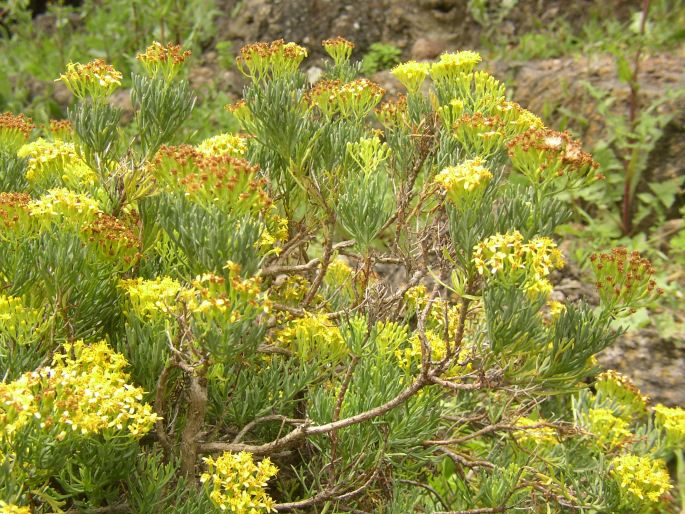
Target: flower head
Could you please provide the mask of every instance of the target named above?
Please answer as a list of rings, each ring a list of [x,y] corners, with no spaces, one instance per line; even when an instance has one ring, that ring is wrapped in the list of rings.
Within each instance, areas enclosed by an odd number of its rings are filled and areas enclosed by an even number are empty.
[[[450,166],[444,169],[435,177],[434,182],[439,185],[453,204],[458,208],[463,209],[473,205],[473,200],[479,200],[493,176],[491,172],[484,166],[484,161],[479,158],[464,161],[464,162],[456,166]]]
[[[653,507],[661,501],[664,494],[668,492],[671,488],[670,478],[663,460],[631,454],[625,454],[614,458],[611,462],[611,474],[616,480],[620,486],[623,506],[629,508],[635,512],[644,511]]]
[[[657,296],[661,295],[664,291],[656,287],[656,283],[653,279],[654,269],[650,261],[642,256],[636,251],[629,252],[625,247],[618,247],[609,252],[598,254],[593,254],[590,259],[602,305],[616,313],[626,310],[632,311],[647,304]]]
[[[391,72],[409,92],[409,94],[416,94],[419,90],[422,84],[428,75],[430,67],[429,63],[418,63],[414,61],[410,61],[398,65],[391,70]]]
[[[658,403],[654,408],[656,424],[665,432],[667,441],[671,445],[675,447],[682,447],[685,443],[685,409],[678,407],[670,408]]]
[[[179,45],[175,45],[170,43],[165,46],[160,43],[155,41],[142,53],[137,54],[136,59],[140,62],[150,77],[161,77],[168,82],[172,80],[179,71],[184,62],[191,54],[190,50],[185,50]]]
[[[26,173],[27,180],[44,188],[59,185],[63,185],[76,189],[82,186],[91,186],[97,181],[97,175],[78,154],[74,143],[64,141],[57,139],[50,141],[40,138],[32,142],[24,145],[18,150],[18,156],[28,158],[28,163]]]
[[[77,99],[83,99],[87,97],[91,97],[95,100],[102,100],[110,95],[121,83],[122,74],[101,59],[96,59],[84,65],[79,63],[68,63],[66,72],[60,75],[57,81],[61,80],[74,95]]]
[[[217,460],[210,457],[202,458],[207,466],[207,472],[203,473],[200,478],[212,502],[223,511],[238,514],[272,512],[275,502],[265,491],[269,479],[277,474],[278,468],[272,464],[268,457],[255,464],[252,454],[246,452],[234,453],[224,452]]]
[[[476,66],[481,60],[481,56],[477,52],[469,51],[462,51],[454,53],[446,53],[442,54],[437,62],[432,64],[430,68],[430,74],[433,81],[437,83],[444,82],[456,79],[459,75],[471,73]]]
[[[236,65],[241,72],[255,82],[259,82],[269,77],[274,78],[291,75],[296,72],[300,64],[308,54],[306,49],[292,42],[286,43],[281,39],[269,43],[252,43],[241,48],[240,54],[236,60]]]
[[[341,37],[336,37],[322,41],[322,45],[327,53],[330,55],[336,65],[349,61],[352,51],[356,45],[350,41]]]
[[[0,113],[0,149],[5,149],[11,152],[15,151],[23,144],[27,141],[31,133],[35,127],[31,119],[22,114],[16,115],[9,112]]]

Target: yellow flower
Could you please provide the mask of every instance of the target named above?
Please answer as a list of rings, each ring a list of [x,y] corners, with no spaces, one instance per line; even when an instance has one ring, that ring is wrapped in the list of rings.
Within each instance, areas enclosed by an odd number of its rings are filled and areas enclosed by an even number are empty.
[[[557,431],[553,427],[537,425],[545,425],[546,421],[543,419],[534,420],[526,417],[521,417],[516,421],[515,426],[522,429],[514,432],[514,437],[521,443],[528,443],[534,445],[542,444],[543,445],[555,445],[559,443]]]
[[[678,407],[670,408],[658,403],[654,408],[656,424],[664,430],[666,434],[667,442],[677,447],[685,446],[685,409]]]
[[[471,73],[475,67],[481,60],[481,56],[477,52],[469,51],[462,51],[455,53],[446,53],[442,54],[437,62],[432,64],[430,71],[431,78],[437,83],[445,81],[449,81],[457,78],[460,74]]]
[[[523,281],[523,286],[530,295],[539,295],[548,296],[552,289],[552,285],[546,278],[552,270],[561,268],[564,264],[563,257],[552,240],[546,237],[537,237],[524,244],[522,234],[516,230],[505,234],[496,234],[474,246],[473,262],[479,274],[491,276],[508,284],[514,284]]]
[[[122,74],[106,63],[101,59],[96,59],[84,65],[79,63],[68,63],[66,72],[62,74],[56,81],[62,80],[67,87],[77,98],[82,99],[89,96],[97,100],[101,100],[109,96],[121,83]]]
[[[18,506],[13,504],[9,504],[1,500],[0,501],[0,514],[31,514],[31,511],[29,507],[22,506]]]
[[[207,472],[203,473],[200,478],[212,502],[223,511],[235,514],[254,514],[273,511],[275,503],[265,490],[269,479],[277,474],[278,468],[272,464],[268,457],[255,464],[251,453],[246,452],[234,453],[224,452],[217,460],[210,457],[202,459],[207,465]]]
[[[347,351],[347,347],[338,326],[322,312],[307,314],[303,317],[293,320],[277,333],[275,337],[278,344],[292,348],[302,360],[319,359],[329,361],[338,361]]]
[[[165,46],[160,43],[155,41],[142,53],[137,54],[136,58],[143,65],[149,76],[154,77],[161,76],[166,82],[171,81],[178,72],[183,63],[192,53],[188,50],[183,50],[180,45],[175,45],[170,43]]]
[[[308,54],[306,49],[292,42],[286,43],[281,39],[269,43],[255,43],[247,45],[241,48],[239,56],[236,60],[236,65],[240,72],[254,81],[258,82],[269,77],[274,78],[291,75],[296,72],[302,61]]]
[[[472,205],[474,200],[479,200],[493,176],[491,172],[483,165],[484,161],[477,157],[476,159],[468,160],[456,166],[451,166],[444,169],[436,175],[434,182],[441,186],[452,203],[459,208],[466,208]]]
[[[339,65],[348,61],[355,46],[351,41],[341,37],[336,37],[322,41],[322,45],[327,53],[330,55],[336,65]]]
[[[402,84],[407,89],[410,94],[414,94],[418,92],[429,72],[430,66],[428,63],[418,63],[414,61],[410,61],[398,65],[390,71]]]
[[[637,509],[647,509],[653,507],[661,501],[664,494],[672,488],[669,475],[663,460],[631,454],[625,454],[612,459],[610,469],[611,474],[617,481],[621,489],[622,502],[625,507],[632,508],[634,513],[639,511]]]
[[[588,422],[590,431],[597,436],[601,443],[607,445],[611,448],[618,447],[627,442],[632,436],[627,422],[623,419],[615,415],[612,410],[604,408],[595,408],[588,411]]]
[[[19,297],[0,295],[0,340],[6,338],[19,344],[27,344],[36,340],[36,338],[41,336],[44,323],[42,309],[34,309],[24,304],[23,300]]]
[[[241,136],[236,134],[222,133],[203,140],[197,147],[198,151],[207,156],[220,156],[243,157],[247,151],[247,138]]]
[[[35,141],[24,145],[18,151],[18,156],[28,158],[26,177],[29,182],[37,184],[44,188],[61,183],[71,188],[77,188],[82,185],[93,185],[97,179],[95,172],[80,158],[76,151],[74,143],[66,142],[58,139],[50,141],[40,138]]]
[[[178,308],[176,299],[182,287],[179,282],[169,277],[159,277],[148,281],[140,277],[136,279],[123,280],[120,285],[125,289],[129,296],[133,312],[142,319],[157,319],[176,312]]]
[[[98,214],[101,212],[98,204],[95,200],[85,195],[63,188],[58,188],[50,190],[38,199],[29,204],[29,210],[31,215],[40,221],[44,227],[48,227],[56,223],[64,224],[65,223],[71,226],[80,227],[95,220]]]

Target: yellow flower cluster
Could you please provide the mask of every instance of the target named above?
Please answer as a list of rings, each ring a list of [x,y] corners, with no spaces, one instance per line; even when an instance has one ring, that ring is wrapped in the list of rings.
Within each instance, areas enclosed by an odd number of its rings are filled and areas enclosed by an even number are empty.
[[[646,412],[648,397],[642,394],[632,381],[627,377],[613,370],[608,370],[598,375],[594,385],[597,394],[597,398],[600,403],[606,400],[611,403],[612,407],[623,417],[629,420],[635,415],[641,415]]]
[[[437,174],[434,180],[445,192],[450,201],[458,208],[466,208],[473,205],[473,201],[481,198],[483,193],[493,176],[491,172],[484,166],[484,161],[479,158],[467,160],[456,166],[451,166],[447,167]]]
[[[27,306],[20,297],[0,295],[0,343],[5,339],[20,344],[25,344],[36,339],[41,334],[44,323],[44,314],[42,309],[37,309]]]
[[[495,107],[495,112],[503,122],[504,129],[508,140],[529,130],[535,130],[544,129],[544,122],[537,116],[531,112],[525,109],[515,102],[504,100]]]
[[[634,513],[647,511],[638,509],[649,509],[660,502],[664,494],[668,492],[672,487],[667,469],[663,460],[631,454],[626,454],[613,458],[610,464],[611,475],[615,478],[621,489],[622,500],[625,507],[632,508]]]
[[[453,125],[454,135],[457,140],[484,158],[490,158],[500,153],[504,139],[504,133],[502,121],[498,116],[485,116],[478,111],[473,114],[464,114],[457,119]]]
[[[678,407],[670,408],[658,403],[654,408],[656,424],[664,430],[666,434],[666,438],[668,443],[676,447],[681,447],[685,446],[685,409]]]
[[[546,424],[545,419],[540,419],[534,420],[527,417],[521,417],[516,421],[515,426],[521,429],[514,432],[514,436],[517,441],[523,444],[542,445],[553,446],[559,444],[559,439],[557,431],[553,427],[547,426],[537,426]]]
[[[324,278],[324,284],[335,289],[345,288],[351,284],[351,282],[354,278],[354,272],[345,259],[341,257],[337,257],[331,261],[328,267],[327,272]]]
[[[93,199],[85,195],[63,188],[52,189],[29,205],[29,211],[31,215],[40,221],[43,226],[49,226],[55,223],[68,223],[77,227],[85,225],[95,220],[97,214],[101,212],[98,203]]]
[[[90,345],[79,341],[64,346],[64,352],[54,355],[52,367],[46,367],[24,374],[16,381],[0,384],[0,429],[10,436],[34,420],[39,430],[51,430],[59,442],[72,433],[87,434],[113,430],[119,432],[125,429],[129,435],[138,438],[149,431],[158,418],[149,405],[142,403],[143,390],[128,384],[129,376],[123,370],[127,363],[123,356],[114,352],[104,341]]]
[[[292,42],[286,43],[281,39],[269,43],[252,43],[241,48],[240,54],[236,60],[236,66],[244,75],[257,82],[270,76],[274,78],[291,75],[296,72],[299,66],[308,53],[306,49]]]
[[[167,82],[171,81],[178,72],[184,62],[192,53],[188,50],[183,50],[180,45],[175,45],[170,43],[165,46],[160,43],[155,41],[142,53],[137,54],[136,59],[142,64],[149,76],[154,77],[161,77]]]
[[[460,307],[457,305],[452,305],[447,301],[441,298],[435,298],[432,303],[426,319],[426,328],[435,330],[436,333],[443,334],[447,333],[449,338],[452,339],[456,336],[456,331],[459,323],[460,313]],[[429,301],[429,296],[425,285],[422,284],[411,288],[405,294],[405,299],[412,312],[418,315],[423,311]]]
[[[327,39],[322,41],[322,45],[327,53],[333,60],[336,65],[349,61],[352,51],[356,45],[350,41],[341,37],[334,37],[336,38]]]
[[[408,339],[408,345],[395,351],[395,356],[397,359],[399,367],[408,372],[412,371],[413,367],[421,365],[422,349],[421,341],[417,333]],[[438,329],[426,329],[425,333],[431,353],[430,359],[435,362],[440,361],[447,356],[447,343],[445,339],[445,332]],[[449,370],[453,372],[462,371],[469,371],[471,367],[470,363],[460,367],[460,363],[464,363],[471,352],[470,345],[462,345],[454,363]]]
[[[97,100],[101,100],[109,96],[121,83],[122,74],[106,63],[101,59],[97,59],[84,65],[79,63],[68,63],[66,72],[59,77],[56,81],[62,80],[67,87],[77,98],[82,99],[89,96]]]
[[[337,114],[344,118],[364,119],[380,101],[385,94],[385,90],[377,84],[366,79],[362,78],[347,83],[343,83],[337,80],[320,81],[310,90],[308,95],[311,105],[318,107],[325,116],[330,118]]]
[[[427,63],[418,63],[414,61],[409,61],[398,65],[390,71],[408,91],[411,94],[416,94],[428,75],[431,66]]]
[[[235,514],[255,514],[274,511],[275,502],[265,491],[269,479],[277,474],[278,469],[267,457],[255,465],[252,453],[242,452],[236,454],[226,452],[216,459],[209,457],[203,459],[209,470],[201,475],[201,481],[205,486],[213,503],[223,511]]]
[[[320,359],[326,361],[338,361],[347,351],[347,347],[339,327],[322,312],[308,313],[304,316],[293,320],[275,334],[275,339],[278,345],[290,348],[303,360]]]
[[[588,427],[603,445],[607,445],[611,448],[619,447],[626,443],[632,436],[632,434],[629,429],[629,425],[627,421],[620,417],[616,416],[612,410],[605,408],[594,408],[588,410]]]
[[[247,138],[237,134],[222,133],[211,137],[204,140],[197,146],[197,150],[201,153],[207,156],[217,156],[244,157],[247,151]]]
[[[0,149],[6,149],[10,151],[14,151],[22,145],[29,137],[35,126],[31,119],[22,114],[16,115],[9,112],[0,113]]]
[[[446,53],[442,54],[437,62],[432,64],[430,68],[430,74],[433,81],[437,83],[454,80],[460,75],[470,73],[481,60],[481,56],[477,52],[469,51],[462,51],[454,53]]]
[[[128,294],[133,312],[141,319],[151,319],[155,320],[163,318],[167,315],[177,312],[177,297],[182,288],[181,284],[177,281],[169,277],[160,277],[148,280],[139,277],[135,279],[125,280],[121,281],[121,286]]]
[[[9,504],[4,501],[0,500],[0,514],[31,514],[31,511],[29,507],[22,506],[18,506],[13,504]]]
[[[212,205],[237,214],[247,212],[258,213],[271,205],[271,201],[266,192],[265,180],[259,177],[258,166],[254,166],[244,159],[225,155],[209,155],[189,145],[162,146],[155,157],[152,165],[153,173],[163,188],[170,190],[182,190],[188,198],[203,205]]]
[[[44,187],[48,187],[62,181],[67,187],[78,188],[85,185],[90,187],[97,181],[97,175],[77,154],[74,143],[58,140],[50,141],[40,138],[35,141],[24,145],[18,151],[18,156],[28,158],[26,177],[28,181]]]
[[[538,295],[547,295],[552,291],[552,286],[546,278],[553,269],[561,269],[564,265],[563,257],[552,240],[546,237],[536,237],[527,243],[523,243],[523,237],[517,230],[503,234],[497,234],[486,239],[474,247],[473,262],[479,274],[491,276],[511,285],[523,279],[525,289],[529,294]]]

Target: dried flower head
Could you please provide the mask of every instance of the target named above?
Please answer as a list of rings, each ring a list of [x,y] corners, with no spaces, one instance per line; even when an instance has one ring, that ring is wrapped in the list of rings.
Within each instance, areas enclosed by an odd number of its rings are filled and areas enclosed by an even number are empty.
[[[663,294],[663,290],[656,287],[656,283],[653,279],[654,269],[650,261],[642,256],[636,251],[629,252],[625,247],[618,247],[609,252],[591,255],[590,259],[595,278],[595,282],[603,306],[616,314],[629,312],[648,304],[656,297]]]
[[[136,58],[142,65],[150,77],[160,77],[169,82],[173,79],[180,70],[184,62],[191,54],[190,50],[185,50],[179,45],[175,45],[170,43],[165,46],[156,41],[147,47],[144,53],[137,54]]]
[[[269,43],[252,43],[241,48],[240,54],[236,60],[236,65],[241,72],[255,82],[259,82],[267,78],[277,78],[294,74],[308,53],[306,49],[292,42],[286,43],[281,39]]]
[[[140,242],[129,227],[113,216],[99,212],[91,223],[83,226],[80,231],[80,235],[89,245],[97,250],[99,255],[105,259],[123,264],[123,268],[128,268],[137,262],[140,256],[139,252]]]
[[[30,208],[31,196],[25,193],[18,193],[0,192],[0,240],[4,240],[15,239],[25,237],[30,231],[32,225],[32,221],[30,213]]]
[[[375,110],[375,114],[378,119],[386,128],[406,126],[409,122],[408,114],[407,97],[404,95],[400,95],[395,99],[393,99],[382,102]]]
[[[61,140],[67,142],[73,142],[74,136],[74,131],[70,121],[65,119],[63,120],[57,120],[51,119],[47,128],[49,133],[52,137],[53,140]]]
[[[22,114],[16,115],[9,112],[0,113],[0,149],[5,149],[11,152],[15,151],[23,144],[27,141],[31,133],[35,127],[31,119]]]
[[[354,43],[340,36],[334,38],[323,40],[322,45],[327,53],[333,60],[336,66],[349,61],[352,51],[355,47]]]
[[[486,116],[479,112],[472,114],[463,114],[454,122],[453,126],[455,138],[465,146],[484,158],[491,158],[500,151],[504,137],[503,122],[498,116]],[[458,102],[454,107],[458,109],[460,106]]]
[[[566,177],[570,185],[589,183],[599,178],[596,171],[599,166],[588,153],[583,151],[580,142],[574,139],[566,132],[559,132],[544,128],[532,128],[514,137],[507,143],[509,155],[515,169],[528,178],[534,185],[552,182],[557,177]]]
[[[265,181],[257,175],[259,168],[242,159],[232,157],[228,155],[206,155],[188,144],[178,146],[162,146],[153,160],[153,171],[158,181],[166,188],[171,191],[182,189],[190,199],[204,205],[212,205],[235,212],[261,212],[272,203],[265,190]]]
[[[385,90],[374,82],[362,78],[346,83],[337,80],[317,82],[308,95],[311,105],[317,107],[329,118],[336,114],[344,118],[364,119],[380,101],[385,94]]]
[[[81,99],[88,97],[100,101],[109,96],[121,83],[122,74],[101,59],[96,59],[84,65],[79,63],[68,63],[66,72],[60,75],[56,81],[63,81],[69,90],[73,93],[76,98]]]

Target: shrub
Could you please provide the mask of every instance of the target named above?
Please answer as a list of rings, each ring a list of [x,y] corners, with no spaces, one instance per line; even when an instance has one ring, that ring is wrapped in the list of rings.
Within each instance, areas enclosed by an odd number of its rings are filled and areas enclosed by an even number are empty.
[[[533,114],[506,99],[503,84],[476,68],[481,57],[473,51],[442,55],[436,63],[405,63],[392,70],[409,94],[380,103],[385,91],[366,79],[351,79],[350,43],[337,37],[324,45],[334,59],[324,79],[310,88],[298,68],[308,51],[293,43],[250,44],[242,49],[236,63],[250,81],[243,99],[228,108],[241,121],[241,134],[219,134],[193,147],[173,140],[196,101],[178,71],[189,55],[178,46],[154,44],[138,57],[142,73],[131,77],[136,114],[133,138],[119,127],[120,112],[106,101],[121,76],[104,62],[70,65],[62,79],[77,97],[68,120],[36,129],[26,117],[7,113],[0,117],[0,336],[0,496],[3,512],[106,509],[139,512],[229,512],[358,510],[380,512],[441,511],[666,511],[673,499],[665,462],[683,448],[683,409],[654,406],[623,375],[599,371],[593,356],[617,339],[613,321],[658,294],[648,261],[621,248],[593,257],[601,305],[553,301],[554,275],[565,264],[554,234],[570,213],[558,194],[600,179],[592,157],[566,134],[550,130]]]

